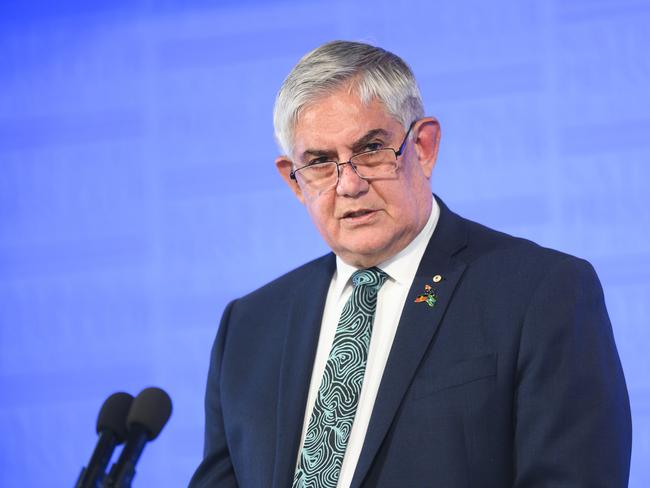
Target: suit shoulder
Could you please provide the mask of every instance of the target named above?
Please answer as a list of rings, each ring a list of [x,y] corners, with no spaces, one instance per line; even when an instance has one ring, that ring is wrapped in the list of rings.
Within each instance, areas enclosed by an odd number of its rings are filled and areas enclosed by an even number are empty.
[[[509,284],[515,284],[532,292],[546,279],[551,276],[571,282],[589,282],[599,285],[599,280],[593,266],[586,260],[561,251],[542,246],[530,240],[504,233],[463,218],[466,230],[467,245],[458,256],[470,266],[470,273],[489,283],[497,283],[504,289],[509,289]]]
[[[238,301],[260,300],[264,298],[276,300],[288,295],[291,291],[296,289],[319,277],[326,276],[331,276],[335,269],[335,256],[331,253],[322,256],[300,266],[284,274],[268,283],[238,299]]]
[[[467,256],[472,260],[488,259],[496,257],[526,260],[537,265],[550,266],[563,262],[578,264],[588,264],[585,260],[561,251],[543,246],[524,238],[511,235],[488,227],[470,220],[463,219],[467,230]]]

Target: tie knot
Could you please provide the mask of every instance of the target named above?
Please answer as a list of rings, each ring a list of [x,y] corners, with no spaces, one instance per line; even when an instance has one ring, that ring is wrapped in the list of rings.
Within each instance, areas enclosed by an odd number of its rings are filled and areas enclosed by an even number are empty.
[[[372,286],[378,290],[384,283],[388,276],[385,272],[376,267],[371,267],[373,268],[359,270],[353,273],[352,280],[353,287],[364,286]]]

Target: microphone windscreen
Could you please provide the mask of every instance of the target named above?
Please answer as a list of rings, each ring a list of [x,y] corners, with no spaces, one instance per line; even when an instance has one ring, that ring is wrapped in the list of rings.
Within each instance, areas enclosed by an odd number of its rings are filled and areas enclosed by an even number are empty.
[[[127,417],[133,402],[133,396],[127,393],[121,392],[113,394],[106,399],[100,410],[97,421],[96,430],[98,434],[107,430],[112,432],[115,436],[118,442],[121,443],[126,439],[127,433]]]
[[[129,429],[135,424],[141,425],[147,432],[149,441],[156,438],[170,417],[172,409],[172,403],[170,397],[164,390],[154,387],[143,389],[134,400],[127,418],[127,425]]]

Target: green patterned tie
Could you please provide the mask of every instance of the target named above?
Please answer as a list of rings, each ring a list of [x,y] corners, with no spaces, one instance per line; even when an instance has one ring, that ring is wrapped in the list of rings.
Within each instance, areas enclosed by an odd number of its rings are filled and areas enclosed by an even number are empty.
[[[378,268],[374,268],[359,270],[352,275],[353,291],[342,312],[309,422],[306,435],[299,462],[294,477],[293,488],[336,488],[342,463],[355,416],[360,393],[364,377],[378,293],[388,276]]]

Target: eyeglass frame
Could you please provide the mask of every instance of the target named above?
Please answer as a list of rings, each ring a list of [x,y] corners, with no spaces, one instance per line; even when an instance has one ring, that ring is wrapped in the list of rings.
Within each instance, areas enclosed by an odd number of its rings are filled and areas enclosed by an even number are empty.
[[[363,151],[353,155],[347,162],[339,162],[335,160],[329,160],[321,162],[322,163],[308,164],[304,165],[291,171],[289,175],[291,179],[297,182],[296,173],[302,169],[321,164],[332,163],[336,164],[337,172],[337,179],[335,184],[331,188],[335,187],[339,184],[341,171],[340,167],[344,165],[349,164],[358,177],[367,181],[370,177],[364,177],[358,173],[355,165],[351,160],[361,155],[388,149],[392,150],[395,155],[395,160],[397,164],[397,158],[401,156],[406,147],[409,135],[412,129],[418,121],[416,118],[410,125],[397,152],[394,148],[390,147],[367,151]]]

